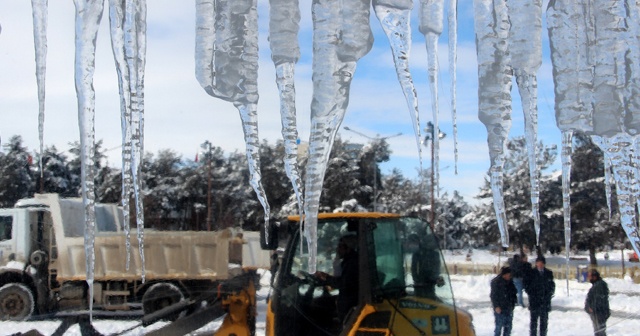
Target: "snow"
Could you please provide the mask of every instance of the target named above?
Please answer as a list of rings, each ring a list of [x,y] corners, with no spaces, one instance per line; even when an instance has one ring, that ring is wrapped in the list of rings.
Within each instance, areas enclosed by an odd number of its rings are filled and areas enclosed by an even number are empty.
[[[591,284],[571,280],[569,284],[570,296],[566,295],[565,280],[556,280],[556,293],[552,301],[552,310],[549,317],[549,335],[570,336],[591,335],[592,329],[589,317],[583,310],[584,300]],[[451,275],[451,280],[457,305],[472,314],[477,336],[493,335],[493,314],[490,306],[489,293],[492,274],[479,275]],[[626,336],[636,335],[636,331],[640,328],[640,314],[635,307],[640,295],[640,284],[634,284],[628,277],[625,279],[605,278],[610,290],[610,302],[612,315],[607,324],[609,335]],[[94,318],[93,325],[101,334],[110,334],[133,328],[129,332],[122,334],[128,336],[140,335],[164,326],[167,322],[159,322],[148,327],[134,327],[140,322],[133,320],[118,320]],[[445,251],[445,259],[449,265],[458,264],[486,266],[495,265],[499,262],[505,263],[507,258],[504,254],[500,256],[487,250],[472,250],[472,261],[466,261],[466,250]],[[15,322],[2,321],[3,332],[10,334],[36,329],[46,335],[52,334],[61,322],[57,320],[43,321]],[[271,275],[269,271],[261,271],[261,288],[258,293],[258,303],[257,336],[265,335],[266,299],[270,293],[269,283]],[[517,306],[514,315],[513,330],[512,335],[527,335],[529,326],[529,310]],[[604,260],[604,252],[596,254],[600,266],[620,265],[621,251],[611,251],[608,260]],[[191,334],[213,333],[220,325],[222,320],[216,320]],[[564,265],[564,257],[547,255],[548,265]],[[80,335],[80,328],[76,324],[64,335]],[[587,265],[588,260],[571,260],[572,265]],[[628,267],[639,267],[640,263],[627,263]],[[631,250],[624,250],[624,255],[626,259]]]

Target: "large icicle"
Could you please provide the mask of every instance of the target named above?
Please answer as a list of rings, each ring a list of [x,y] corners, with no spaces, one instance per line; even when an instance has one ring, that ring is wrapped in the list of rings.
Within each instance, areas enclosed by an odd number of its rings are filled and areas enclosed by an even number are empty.
[[[539,246],[540,242],[539,190],[539,172],[536,149],[537,143],[538,116],[537,99],[537,78],[536,74],[542,63],[542,0],[534,0],[530,1],[508,1],[508,7],[509,19],[511,24],[508,44],[511,58],[511,63],[521,97],[525,123],[525,135],[528,154],[530,182],[530,194],[536,239],[536,245]]]
[[[257,0],[196,0],[196,77],[203,88],[210,95],[233,103],[238,110],[242,121],[246,147],[246,153],[250,174],[250,183],[263,207],[265,224],[269,224],[270,209],[261,180],[259,154],[258,150],[260,145],[258,136],[257,113],[258,93],[257,86],[258,64],[258,41]]]
[[[284,161],[286,173],[292,184],[298,203],[299,214],[303,214],[302,184],[297,161],[298,155],[298,138],[295,101],[295,65],[300,57],[298,38],[300,15],[299,0],[270,0],[270,33],[269,38],[273,61],[276,68],[276,81],[280,96],[280,110],[285,153]]]
[[[126,269],[129,270],[130,266],[131,253],[130,232],[130,200],[132,193],[131,148],[131,117],[130,94],[129,72],[125,58],[124,42],[125,8],[125,0],[109,0],[111,43],[118,77],[121,111],[122,145],[122,193],[121,193],[123,213],[123,228],[125,233],[126,255]]]
[[[569,267],[570,253],[571,231],[571,218],[570,195],[570,187],[572,162],[571,158],[572,152],[573,131],[570,130],[562,132],[562,148],[561,152],[562,170],[562,192],[563,208],[564,230],[566,261],[565,277],[566,279],[567,293],[569,293]]]
[[[43,185],[44,174],[43,170],[44,138],[45,99],[46,58],[47,54],[47,36],[48,14],[48,0],[32,0],[33,27],[36,67],[36,74],[38,90],[39,110],[38,120],[39,142],[39,156],[40,154],[39,164],[41,183]]]
[[[348,103],[350,85],[355,71],[357,61],[371,49],[373,42],[373,37],[369,26],[370,0],[343,1],[339,0],[313,0],[312,11],[314,28],[313,43],[313,97],[311,105],[311,122],[309,155],[305,180],[305,235],[309,249],[309,273],[316,271],[317,235],[317,217],[321,192],[329,155],[336,134],[345,114]]]
[[[413,5],[412,0],[401,0],[397,1],[389,0],[373,0],[373,7],[376,15],[390,43],[397,76],[399,82],[406,100],[410,115],[412,119],[418,152],[420,165],[422,168],[422,139],[420,126],[417,94],[409,67],[409,61],[411,45],[411,31],[410,18]]]
[[[603,151],[606,159],[611,160],[614,176],[616,183],[616,192],[622,226],[632,246],[636,253],[640,254],[640,234],[638,228],[636,216],[636,205],[634,191],[637,178],[635,175],[636,171],[632,158],[634,150],[633,140],[628,134],[620,134],[610,137],[602,137],[595,135],[591,137],[594,141]]]
[[[95,49],[98,30],[103,11],[103,0],[96,1],[74,0],[76,11],[75,19],[76,23],[75,30],[75,85],[77,94],[81,149],[82,193],[85,212],[85,235],[84,239],[86,259],[86,279],[89,289],[89,301],[90,317],[92,317],[95,256],[94,246],[95,236],[95,187],[94,183],[95,133],[94,129],[95,111],[95,92],[93,86],[93,77],[95,70]]]
[[[438,48],[438,40],[443,30],[444,20],[444,0],[421,0],[420,22],[419,29],[422,34],[424,34],[426,41],[426,48],[428,56],[428,73],[432,102],[432,115],[434,127],[433,142],[434,158],[434,166],[432,167],[435,178],[433,188],[439,196],[439,134],[440,134],[438,117],[439,113],[438,85],[439,73]]]
[[[504,161],[506,140],[511,126],[511,76],[510,59],[508,51],[507,39],[509,31],[509,22],[505,0],[474,0],[474,11],[478,61],[478,70],[479,82],[478,89],[479,111],[479,118],[487,128],[489,152],[491,161],[491,183],[495,211],[501,236],[501,244],[505,247],[509,246],[509,241],[502,186]]]
[[[126,1],[125,34],[125,54],[129,71],[129,77],[131,94],[130,98],[131,108],[131,166],[134,198],[136,203],[136,219],[141,271],[141,282],[145,282],[144,234],[144,213],[142,189],[142,162],[144,154],[144,72],[146,61],[146,0],[133,1]]]
[[[111,42],[118,75],[121,101],[122,146],[123,168],[122,175],[123,179],[122,198],[127,255],[126,268],[130,267],[130,222],[129,201],[133,193],[136,207],[136,214],[137,232],[141,262],[141,278],[145,282],[144,233],[144,213],[141,190],[142,186],[141,171],[141,163],[143,155],[144,88],[144,69],[146,61],[146,1],[140,1],[110,0]]]
[[[457,176],[458,172],[458,148],[457,125],[457,30],[458,26],[457,19],[457,12],[458,0],[449,0],[448,23],[448,42],[449,50],[448,54],[449,62],[449,71],[451,83],[450,94],[451,108],[453,131],[454,153],[454,171]]]

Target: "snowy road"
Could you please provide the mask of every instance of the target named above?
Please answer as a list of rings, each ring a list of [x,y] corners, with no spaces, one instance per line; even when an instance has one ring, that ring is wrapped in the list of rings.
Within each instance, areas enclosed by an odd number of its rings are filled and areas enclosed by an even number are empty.
[[[553,307],[549,319],[549,335],[568,336],[582,336],[592,334],[591,323],[587,314],[582,310],[584,299],[591,284],[570,281],[570,295],[565,294],[565,280],[557,280],[557,293],[552,302]],[[478,336],[487,336],[493,334],[493,315],[490,308],[489,297],[489,287],[490,275],[470,276],[453,275],[452,280],[457,302],[460,307],[467,310],[473,315],[475,328]],[[637,330],[640,330],[640,314],[635,307],[640,293],[640,285],[630,283],[620,279],[606,279],[612,292],[610,298],[612,315],[608,323],[608,335],[628,336],[637,335]],[[61,321],[1,322],[1,334],[8,335],[19,332],[25,332],[34,328],[46,335],[51,335],[60,324]],[[93,324],[98,331],[106,335],[117,333],[136,326],[139,322],[131,321],[96,319]],[[515,310],[513,335],[528,335],[529,314],[528,310],[519,307]],[[264,286],[259,293],[257,335],[263,336],[265,325],[264,320],[266,307],[265,299],[269,292],[268,286]],[[161,327],[164,323],[158,323],[146,328],[138,327],[124,334],[129,336],[142,335],[146,332]],[[214,321],[193,334],[195,335],[212,334],[219,325],[220,321]],[[81,335],[77,325],[67,331],[66,335]],[[265,276],[263,282],[269,279]]]

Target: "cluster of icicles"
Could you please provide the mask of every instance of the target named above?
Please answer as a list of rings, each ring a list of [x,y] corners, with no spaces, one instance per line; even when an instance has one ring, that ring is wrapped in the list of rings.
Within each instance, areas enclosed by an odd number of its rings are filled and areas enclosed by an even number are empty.
[[[568,193],[572,131],[587,132],[605,152],[608,172],[613,171],[624,228],[637,252],[640,248],[635,220],[636,202],[640,202],[638,179],[638,141],[640,102],[638,77],[639,45],[627,40],[638,40],[638,5],[632,0],[552,0],[548,9],[549,35],[551,40],[555,82],[557,124],[563,132],[563,172],[566,236],[569,245]],[[297,164],[297,138],[294,72],[300,53],[298,39],[300,12],[298,0],[270,0],[269,39],[281,104],[282,133],[285,145],[285,167],[296,195],[300,213],[305,213],[304,232],[310,253],[309,272],[315,272],[316,228],[320,196],[330,150],[348,105],[350,85],[359,59],[368,53],[374,43],[369,21],[372,8],[389,40],[397,73],[413,123],[419,154],[421,141],[417,96],[409,66],[412,0],[314,0],[312,4],[313,32],[313,92],[308,160],[304,189]],[[538,168],[536,164],[537,118],[537,72],[541,63],[542,1],[474,0],[479,80],[479,118],[487,126],[494,205],[504,246],[508,246],[508,233],[502,191],[502,173],[506,141],[511,123],[511,80],[515,76],[522,101],[529,160],[532,208],[537,244],[540,236],[540,221],[538,211]],[[231,102],[238,110],[242,121],[252,185],[264,209],[265,226],[269,224],[269,207],[260,178],[258,149],[259,145],[257,118],[258,23],[257,0],[196,0],[196,78],[208,95]],[[112,48],[119,80],[121,103],[123,182],[122,196],[127,250],[127,269],[130,262],[129,199],[135,200],[143,282],[144,280],[143,227],[140,168],[143,150],[144,94],[144,74],[146,46],[146,0],[108,0]],[[87,282],[93,287],[95,218],[93,181],[95,93],[92,86],[97,33],[103,12],[104,0],[74,0],[76,7],[76,48],[75,69],[81,138],[83,194],[86,214],[85,243]],[[419,29],[426,41],[434,129],[438,131],[438,40],[443,30],[445,0],[419,0]],[[47,9],[47,0],[32,0],[38,85],[40,152],[43,146]],[[449,61],[451,76],[451,104],[455,138],[456,128],[456,78],[457,0],[448,0]],[[434,170],[438,172],[438,137],[433,138],[436,157]],[[453,145],[457,162],[457,142]]]
[[[609,213],[611,208],[611,180],[615,183],[622,225],[635,251],[640,251],[636,207],[640,207],[640,94],[640,4],[633,0],[551,0],[547,9],[547,21],[555,87],[555,107],[557,124],[562,132],[562,161],[563,203],[566,251],[570,251],[570,175],[573,132],[578,131],[590,135],[592,140],[601,148],[605,156],[605,176]],[[502,174],[506,141],[511,123],[511,82],[514,75],[519,89],[525,118],[525,131],[529,157],[532,208],[537,244],[540,236],[538,169],[536,165],[537,91],[536,73],[541,64],[542,52],[542,0],[519,1],[497,0],[474,0],[479,80],[479,118],[487,127],[491,166],[491,183],[495,208],[503,246],[508,246],[508,234],[502,190]]]
[[[372,7],[389,39],[399,82],[405,96],[414,127],[418,152],[422,146],[417,97],[409,67],[411,36],[410,18],[414,2],[410,0],[317,0],[313,2],[313,79],[314,91],[311,109],[311,129],[307,171],[304,191],[297,163],[297,135],[294,79],[295,65],[300,57],[298,38],[300,12],[298,0],[270,0],[270,43],[281,103],[282,130],[285,146],[285,167],[298,200],[299,212],[305,214],[304,231],[310,254],[310,272],[315,272],[316,229],[319,200],[330,150],[347,108],[350,85],[358,60],[369,52],[374,42],[369,20]],[[251,177],[250,182],[264,208],[265,226],[269,223],[269,207],[260,178],[258,150],[259,144],[257,118],[258,23],[257,0],[196,0],[196,78],[208,95],[231,102],[238,109],[242,122]],[[122,194],[127,251],[127,270],[130,262],[129,199],[135,200],[143,282],[144,276],[143,232],[144,223],[141,193],[140,165],[143,151],[144,79],[146,32],[146,1],[109,0],[109,11],[112,47],[118,75],[121,100],[123,183]],[[104,0],[74,0],[76,7],[76,62],[75,69],[81,138],[83,193],[86,220],[85,237],[87,283],[92,288],[94,276],[95,199],[93,183],[95,93],[92,85],[95,59],[95,43],[104,8]],[[437,80],[439,71],[437,56],[438,39],[443,30],[444,2],[422,0],[420,4],[420,31],[425,35],[429,57],[428,71],[433,99],[433,119],[437,130],[438,124]],[[47,0],[32,0],[40,113],[39,131],[42,151],[43,141],[45,60],[46,54]],[[451,42],[456,40],[456,0],[449,0],[449,31]],[[450,43],[450,69],[455,72],[456,43]],[[452,105],[455,106],[455,75],[452,81]]]

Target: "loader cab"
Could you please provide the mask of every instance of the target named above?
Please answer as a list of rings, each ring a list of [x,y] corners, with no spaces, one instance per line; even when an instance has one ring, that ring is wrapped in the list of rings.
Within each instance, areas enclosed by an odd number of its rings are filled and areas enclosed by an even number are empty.
[[[279,267],[273,275],[273,292],[269,301],[267,316],[267,335],[346,335],[350,333],[378,335],[408,335],[413,334],[436,335],[474,335],[470,315],[456,308],[448,274],[436,239],[426,222],[419,219],[379,213],[319,214],[317,229],[317,271],[322,273],[308,274],[309,250],[305,240],[301,245],[298,217],[289,217],[278,230],[271,229],[271,247],[274,248],[275,235],[280,243]],[[350,257],[343,257],[340,246],[347,238],[355,248]],[[327,280],[321,279],[326,272]]]

